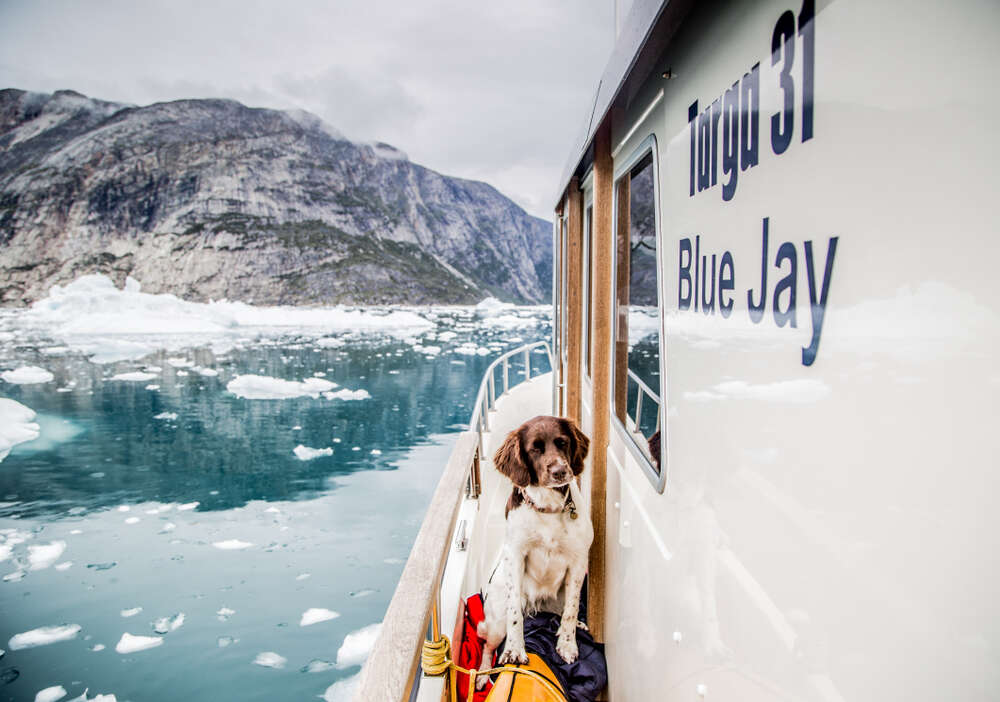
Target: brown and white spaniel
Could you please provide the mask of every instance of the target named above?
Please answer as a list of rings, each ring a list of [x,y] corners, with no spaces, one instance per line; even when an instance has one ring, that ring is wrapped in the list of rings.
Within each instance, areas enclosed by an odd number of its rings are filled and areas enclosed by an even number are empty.
[[[478,634],[486,641],[480,668],[489,667],[494,652],[506,636],[508,642],[498,664],[527,663],[523,629],[525,612],[552,611],[562,615],[558,632],[557,651],[568,664],[578,657],[576,638],[577,620],[582,583],[588,567],[588,552],[594,536],[588,501],[584,500],[578,479],[583,470],[590,442],[572,420],[539,415],[510,433],[494,457],[494,467],[512,480],[513,488],[507,506],[507,521],[501,561],[486,590],[485,619],[479,626]],[[480,688],[485,682],[485,676],[480,676]]]

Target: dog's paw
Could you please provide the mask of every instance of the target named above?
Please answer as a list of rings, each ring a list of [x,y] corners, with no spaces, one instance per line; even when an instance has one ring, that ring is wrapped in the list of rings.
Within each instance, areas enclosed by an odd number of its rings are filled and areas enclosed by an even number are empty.
[[[526,652],[522,646],[520,649],[510,648],[505,649],[498,662],[499,665],[507,665],[528,664],[528,657]]]
[[[476,690],[482,690],[485,686],[489,679],[488,675],[483,674],[476,677],[476,685],[475,683]]]
[[[576,624],[577,628],[583,631],[589,632],[589,628],[585,622],[578,620]]]
[[[578,647],[574,635],[565,636],[560,634],[557,641],[556,651],[565,662],[569,664],[575,662],[578,657]]]

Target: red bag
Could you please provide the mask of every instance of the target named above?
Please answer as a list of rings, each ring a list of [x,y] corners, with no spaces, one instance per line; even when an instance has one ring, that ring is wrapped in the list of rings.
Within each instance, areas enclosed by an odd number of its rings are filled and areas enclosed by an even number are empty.
[[[485,642],[477,636],[478,624],[485,619],[482,597],[479,593],[468,598],[466,603],[461,641],[455,646],[455,662],[460,666],[467,669],[479,666]],[[464,701],[468,693],[469,676],[459,672],[456,677],[456,685],[459,699]],[[485,688],[474,693],[474,702],[484,702],[492,687],[492,682],[487,682]],[[492,661],[485,661],[483,667],[492,666]]]

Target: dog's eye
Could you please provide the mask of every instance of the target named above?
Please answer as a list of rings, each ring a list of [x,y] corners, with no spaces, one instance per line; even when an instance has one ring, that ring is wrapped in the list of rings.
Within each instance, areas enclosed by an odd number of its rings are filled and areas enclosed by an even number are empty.
[[[544,451],[545,446],[544,445],[544,441],[540,440],[535,440],[532,445],[532,450],[541,452]]]
[[[563,449],[567,446],[567,441],[563,438],[559,437],[554,440],[555,446],[559,449]]]

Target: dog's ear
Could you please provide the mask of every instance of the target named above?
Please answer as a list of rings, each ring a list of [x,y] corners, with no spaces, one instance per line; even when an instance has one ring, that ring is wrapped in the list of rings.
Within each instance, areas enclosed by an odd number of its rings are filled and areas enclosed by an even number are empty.
[[[519,428],[510,432],[502,446],[496,451],[493,461],[497,470],[511,479],[514,484],[520,487],[525,487],[529,485],[531,476],[527,465],[524,460],[521,441],[521,429]]]
[[[584,462],[589,452],[590,442],[589,438],[585,435],[573,421],[568,419],[562,419],[564,429],[570,437],[570,450],[568,451],[570,462],[574,475],[580,475],[584,469]]]

